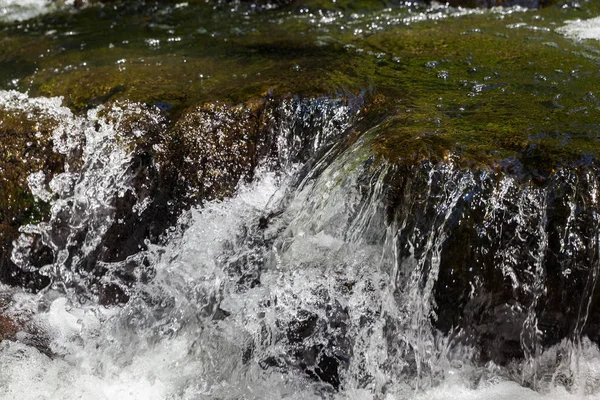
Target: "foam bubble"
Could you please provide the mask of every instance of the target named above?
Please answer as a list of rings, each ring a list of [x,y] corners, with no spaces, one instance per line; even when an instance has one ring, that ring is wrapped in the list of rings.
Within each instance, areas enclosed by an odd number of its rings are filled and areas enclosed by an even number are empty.
[[[564,34],[565,36],[580,40],[585,39],[593,39],[600,40],[600,17],[584,20],[577,19],[579,20],[568,21],[564,26],[557,29],[558,32]]]

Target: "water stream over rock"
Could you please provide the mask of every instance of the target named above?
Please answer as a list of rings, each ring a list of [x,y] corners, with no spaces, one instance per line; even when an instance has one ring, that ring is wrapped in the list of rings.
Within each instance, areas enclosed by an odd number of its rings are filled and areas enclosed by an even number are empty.
[[[71,11],[68,3],[48,5],[47,17],[10,16],[15,7],[0,2],[1,18],[27,22],[3,22],[0,61],[0,261],[0,399],[575,399],[600,398],[600,294],[597,290],[600,258],[599,108],[597,43],[567,40],[559,32],[584,40],[585,24],[567,23],[570,17],[595,13],[596,5],[555,5],[536,14],[521,7],[486,10],[403,2],[390,7],[323,4],[171,3],[94,5]],[[110,21],[112,32],[86,31],[86,23],[102,28]],[[260,32],[266,25],[279,30],[279,39]],[[499,30],[514,35],[512,46]],[[442,35],[438,24],[454,28]],[[567,24],[554,32],[555,20]],[[542,59],[527,58],[526,49]],[[130,26],[130,40],[121,37]]]

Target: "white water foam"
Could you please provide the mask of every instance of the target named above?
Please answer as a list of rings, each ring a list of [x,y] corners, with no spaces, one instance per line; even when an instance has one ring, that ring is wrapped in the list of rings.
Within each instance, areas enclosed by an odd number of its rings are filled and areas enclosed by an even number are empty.
[[[569,21],[563,26],[557,29],[558,32],[563,34],[568,37],[580,40],[587,39],[593,39],[600,40],[600,17],[584,20],[579,19],[577,20]]]
[[[42,14],[54,11],[62,7],[73,7],[75,0],[0,0],[0,21],[21,21],[36,17]]]
[[[208,377],[215,370],[229,366],[223,354],[235,355],[239,337],[227,337],[215,331],[211,335],[211,342],[198,349],[196,341],[204,339],[200,327],[178,333],[178,317],[184,320],[193,313],[202,314],[202,296],[211,297],[210,290],[218,291],[224,278],[215,263],[225,241],[232,236],[249,215],[264,209],[273,195],[277,193],[278,185],[273,175],[268,175],[250,188],[243,190],[233,199],[223,202],[214,202],[201,211],[192,212],[194,223],[183,236],[161,251],[165,253],[157,267],[157,278],[147,290],[154,295],[161,296],[166,304],[173,298],[177,303],[177,310],[164,321],[151,319],[152,311],[141,305],[141,299],[133,299],[127,306],[108,309],[98,305],[79,306],[62,297],[52,300],[52,291],[39,296],[17,294],[8,313],[12,316],[34,313],[33,324],[50,339],[49,348],[55,355],[51,358],[32,347],[18,342],[5,341],[0,344],[0,399],[131,399],[210,398]],[[171,336],[166,333],[157,338],[154,330],[170,330],[176,333]],[[47,311],[38,313],[38,303],[49,303]]]
[[[599,399],[599,395],[589,395],[571,394],[561,387],[557,387],[547,393],[542,394],[523,387],[515,382],[506,381],[484,387],[474,389],[464,385],[443,385],[442,387],[434,389],[426,393],[416,396],[414,400],[515,400],[564,400]]]

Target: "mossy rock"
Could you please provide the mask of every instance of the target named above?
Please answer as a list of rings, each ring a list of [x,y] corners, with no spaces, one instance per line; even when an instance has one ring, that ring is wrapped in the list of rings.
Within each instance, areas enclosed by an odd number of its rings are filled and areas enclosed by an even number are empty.
[[[553,32],[557,24],[569,19],[590,17],[600,10],[596,4],[586,3],[579,8],[547,7],[534,12],[466,12],[456,17],[446,8],[446,17],[412,23],[410,13],[427,11],[424,3],[386,8],[382,4],[337,2],[295,2],[280,9],[252,13],[250,18],[233,6],[191,1],[185,8],[158,2],[156,12],[128,12],[125,4],[117,3],[115,7],[88,7],[76,13],[65,13],[44,17],[26,31],[10,25],[0,36],[7,45],[0,55],[5,65],[29,65],[38,72],[21,74],[20,85],[38,96],[64,96],[66,105],[81,112],[98,105],[124,100],[163,107],[169,120],[174,124],[185,110],[210,104],[236,105],[269,95],[280,96],[297,95],[306,97],[366,95],[367,100],[377,98],[384,115],[373,150],[390,162],[409,163],[417,159],[443,160],[450,154],[465,165],[497,165],[513,159],[528,173],[544,158],[542,176],[562,164],[598,157],[597,137],[600,108],[594,88],[599,76],[597,67],[600,51],[594,43],[578,44]]]

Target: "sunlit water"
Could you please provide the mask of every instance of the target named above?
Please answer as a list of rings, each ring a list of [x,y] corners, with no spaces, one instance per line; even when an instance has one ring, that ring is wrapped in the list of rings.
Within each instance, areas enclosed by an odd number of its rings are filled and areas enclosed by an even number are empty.
[[[600,16],[595,18],[580,20],[568,21],[564,26],[559,28],[558,31],[566,35],[566,36],[578,39],[593,39],[600,40]]]

